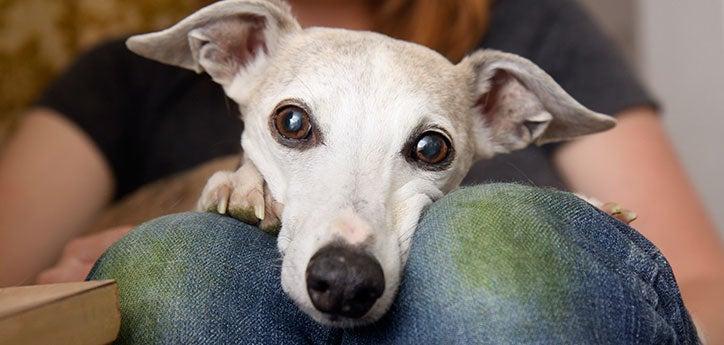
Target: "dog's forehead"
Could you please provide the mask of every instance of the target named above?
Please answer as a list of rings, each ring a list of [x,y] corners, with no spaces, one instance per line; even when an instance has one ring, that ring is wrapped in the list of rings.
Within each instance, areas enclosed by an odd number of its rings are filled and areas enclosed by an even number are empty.
[[[325,28],[309,28],[291,37],[286,46],[288,52],[299,58],[305,58],[305,63],[317,68],[331,64],[344,68],[363,68],[369,71],[378,71],[387,73],[394,71],[407,76],[412,80],[419,82],[436,79],[435,75],[427,75],[424,71],[447,75],[453,71],[453,66],[447,59],[430,49],[416,44],[395,39],[378,33]],[[380,64],[374,62],[385,62]]]
[[[416,99],[423,106],[442,112],[450,110],[460,103],[464,79],[459,75],[460,71],[444,57],[433,51],[422,46],[398,40],[376,33],[323,28],[310,28],[289,37],[285,42],[275,58],[272,78],[279,89],[288,86],[306,93],[313,98],[324,94],[336,100],[347,100],[362,97],[368,102],[375,100],[383,103],[398,100],[412,102]]]

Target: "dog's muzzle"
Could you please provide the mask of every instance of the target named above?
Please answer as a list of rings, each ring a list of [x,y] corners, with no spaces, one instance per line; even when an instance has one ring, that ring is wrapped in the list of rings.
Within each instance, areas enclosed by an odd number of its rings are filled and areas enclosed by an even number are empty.
[[[382,267],[376,259],[363,251],[355,248],[335,244],[326,246],[320,249],[310,260],[306,270],[307,291],[315,308],[334,317],[339,316],[351,318],[359,318],[365,315],[384,292],[385,282]]]

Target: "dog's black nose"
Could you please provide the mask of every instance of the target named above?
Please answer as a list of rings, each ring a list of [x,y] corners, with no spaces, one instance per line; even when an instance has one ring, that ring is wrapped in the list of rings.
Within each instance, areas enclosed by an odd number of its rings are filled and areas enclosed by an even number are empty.
[[[338,245],[329,245],[320,249],[311,259],[306,270],[306,280],[308,293],[314,306],[320,311],[334,315],[355,318],[360,318],[368,312],[376,300],[383,294],[385,285],[383,271],[378,261],[371,256],[359,250]]]

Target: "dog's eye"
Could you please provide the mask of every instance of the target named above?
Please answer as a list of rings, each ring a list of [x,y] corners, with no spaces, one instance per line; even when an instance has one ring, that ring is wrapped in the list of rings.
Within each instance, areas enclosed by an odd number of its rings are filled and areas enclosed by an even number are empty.
[[[448,157],[451,146],[449,140],[445,136],[438,132],[433,131],[429,131],[421,134],[413,148],[412,157],[416,160],[426,164],[437,164],[443,162]]]
[[[276,129],[284,138],[295,140],[302,140],[308,138],[311,132],[312,126],[309,116],[306,111],[299,107],[292,105],[288,105],[277,110],[275,114],[274,122]]]

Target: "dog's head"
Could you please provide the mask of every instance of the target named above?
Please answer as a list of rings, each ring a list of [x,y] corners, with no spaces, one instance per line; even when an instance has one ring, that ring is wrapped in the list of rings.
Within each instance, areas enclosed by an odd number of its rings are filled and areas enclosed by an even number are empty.
[[[284,205],[278,244],[283,258],[282,287],[303,310],[322,323],[339,326],[363,324],[380,318],[392,303],[411,244],[412,236],[423,208],[458,185],[474,161],[536,144],[552,142],[613,128],[614,120],[586,109],[567,94],[548,75],[528,60],[510,54],[483,50],[474,53],[455,65],[428,48],[373,33],[323,28],[302,29],[281,1],[231,0],[214,3],[164,31],[133,37],[127,42],[131,50],[152,59],[208,74],[239,104],[245,126],[241,146],[263,175],[274,198]]]

